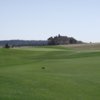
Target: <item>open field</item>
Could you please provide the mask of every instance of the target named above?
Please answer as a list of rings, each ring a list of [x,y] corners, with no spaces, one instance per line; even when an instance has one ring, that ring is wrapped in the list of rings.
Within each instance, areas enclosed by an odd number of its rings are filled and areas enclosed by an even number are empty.
[[[0,100],[100,100],[100,46],[94,44],[92,47],[91,45],[85,46],[87,45],[83,46],[82,45],[78,46],[48,46],[42,47],[24,48],[20,48],[8,49],[0,48]],[[42,67],[46,67],[43,70]]]
[[[62,45],[62,47],[73,48],[71,49],[78,50],[100,50],[100,43],[87,43],[83,44],[79,44],[67,45]]]

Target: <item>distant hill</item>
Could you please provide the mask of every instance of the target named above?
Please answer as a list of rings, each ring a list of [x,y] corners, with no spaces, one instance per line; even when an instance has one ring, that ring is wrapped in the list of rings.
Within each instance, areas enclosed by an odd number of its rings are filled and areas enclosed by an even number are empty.
[[[0,46],[5,46],[7,44],[10,46],[36,46],[47,45],[48,43],[48,41],[44,41],[40,40],[39,41],[31,40],[2,40],[4,41],[0,41]]]

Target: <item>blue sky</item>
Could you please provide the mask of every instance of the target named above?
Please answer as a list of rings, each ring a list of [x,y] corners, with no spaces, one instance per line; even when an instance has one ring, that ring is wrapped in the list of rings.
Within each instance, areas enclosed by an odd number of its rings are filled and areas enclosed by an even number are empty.
[[[46,40],[48,37],[57,35],[58,34],[70,36],[75,37],[76,39],[88,42],[92,41],[93,42],[100,42],[100,0],[0,0],[0,40],[20,39],[29,40]]]

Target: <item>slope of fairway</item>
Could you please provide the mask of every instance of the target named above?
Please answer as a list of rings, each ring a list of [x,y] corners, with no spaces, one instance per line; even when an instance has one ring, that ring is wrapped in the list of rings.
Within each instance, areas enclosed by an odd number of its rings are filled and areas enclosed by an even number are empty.
[[[98,51],[91,51],[91,50],[87,52],[85,51],[79,52],[76,50],[64,47],[39,47],[37,48],[25,48],[5,49],[0,48],[0,100],[100,100],[100,52]],[[42,67],[46,67],[43,70]]]

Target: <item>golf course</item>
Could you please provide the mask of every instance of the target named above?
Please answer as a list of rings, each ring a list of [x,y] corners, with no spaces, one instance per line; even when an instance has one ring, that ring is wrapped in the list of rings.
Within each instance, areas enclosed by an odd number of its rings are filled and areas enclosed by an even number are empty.
[[[0,48],[0,100],[100,100],[100,44],[79,44],[81,45],[75,44],[77,45],[68,45],[48,46],[42,46],[26,47],[22,47],[8,48],[10,49],[4,48]]]

